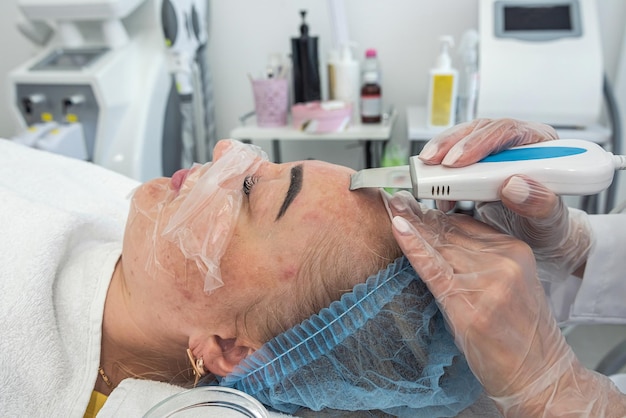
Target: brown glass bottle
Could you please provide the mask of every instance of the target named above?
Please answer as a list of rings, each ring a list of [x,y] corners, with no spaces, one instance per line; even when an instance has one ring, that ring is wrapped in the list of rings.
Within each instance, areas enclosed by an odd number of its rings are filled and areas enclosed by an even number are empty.
[[[376,123],[380,123],[382,119],[382,90],[378,81],[378,77],[376,73],[366,73],[364,76],[364,83],[361,89],[361,121],[363,124]]]

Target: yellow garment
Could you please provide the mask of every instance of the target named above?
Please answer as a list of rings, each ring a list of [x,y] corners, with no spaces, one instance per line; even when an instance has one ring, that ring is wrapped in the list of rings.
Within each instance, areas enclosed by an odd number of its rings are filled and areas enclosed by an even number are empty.
[[[103,406],[106,401],[108,397],[101,393],[94,390],[92,393],[90,400],[83,418],[95,418],[98,413]]]

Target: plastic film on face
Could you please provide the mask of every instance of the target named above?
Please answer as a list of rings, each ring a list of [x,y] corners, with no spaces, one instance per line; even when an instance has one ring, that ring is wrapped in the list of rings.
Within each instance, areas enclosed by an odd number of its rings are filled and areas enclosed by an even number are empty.
[[[163,238],[176,244],[187,260],[194,261],[198,269],[205,276],[204,291],[209,292],[224,285],[220,270],[220,262],[232,235],[241,209],[243,198],[242,185],[246,177],[255,173],[263,162],[268,160],[266,153],[256,146],[244,144],[237,141],[228,141],[228,147],[216,161],[202,165],[194,165],[175,199],[181,199],[180,206],[170,218],[162,233]]]

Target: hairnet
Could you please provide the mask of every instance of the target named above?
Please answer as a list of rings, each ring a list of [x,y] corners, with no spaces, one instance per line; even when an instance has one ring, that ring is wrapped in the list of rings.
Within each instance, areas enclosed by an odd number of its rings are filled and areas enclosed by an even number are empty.
[[[162,233],[163,238],[176,244],[186,258],[195,262],[199,270],[205,277],[204,290],[208,292],[223,285],[220,269],[220,260],[232,235],[240,210],[243,198],[242,185],[247,176],[254,175],[263,161],[268,161],[266,153],[256,146],[230,140],[229,147],[216,161],[202,165],[197,164],[193,166],[177,195],[172,201],[181,200],[180,206],[169,220]],[[146,269],[161,268],[161,263],[156,255],[148,260]],[[163,204],[150,215],[156,218],[162,215]],[[153,241],[159,237],[153,236]]]
[[[292,413],[303,407],[318,411],[326,408],[337,410],[379,410],[398,416],[413,417],[454,416],[474,402],[480,393],[481,388],[447,330],[434,299],[405,258],[400,258],[331,305],[297,326],[276,337],[243,361],[232,373],[221,380],[220,384],[242,390],[277,410]]]

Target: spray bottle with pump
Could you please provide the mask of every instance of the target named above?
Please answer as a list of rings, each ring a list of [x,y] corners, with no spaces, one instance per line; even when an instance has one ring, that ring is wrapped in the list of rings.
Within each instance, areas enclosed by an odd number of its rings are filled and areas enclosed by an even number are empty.
[[[427,120],[427,126],[432,129],[445,128],[452,126],[455,122],[457,99],[457,92],[458,74],[457,70],[452,67],[449,50],[454,44],[453,36],[443,36],[440,38],[441,46],[441,51],[436,61],[436,66],[430,70],[429,77],[428,113]]]

